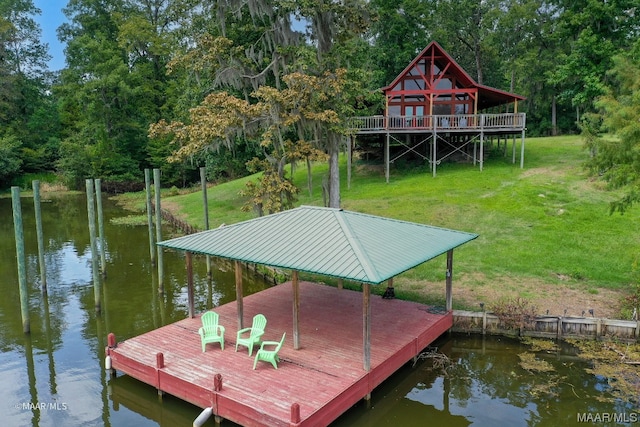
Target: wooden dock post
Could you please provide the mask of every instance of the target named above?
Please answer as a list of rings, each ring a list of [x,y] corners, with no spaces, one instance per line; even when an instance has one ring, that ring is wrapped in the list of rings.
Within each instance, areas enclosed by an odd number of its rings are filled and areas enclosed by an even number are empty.
[[[96,201],[97,210],[98,226],[99,254],[100,252],[100,263],[101,267],[100,270],[103,277],[106,277],[107,273],[106,268],[105,238],[104,235],[104,221],[102,201],[101,183],[101,179],[98,178],[94,180],[95,185]]]
[[[153,169],[155,195],[156,240],[156,242],[162,241],[162,234],[161,227],[162,223],[161,208],[161,196],[160,169]],[[162,247],[157,245],[157,265],[158,273],[159,293],[164,293],[164,280]]]
[[[162,352],[158,352],[157,354],[156,352],[156,367],[157,369],[161,369],[164,368],[165,364],[164,363],[164,356]]]
[[[34,180],[32,183],[34,198],[34,206],[36,225],[39,264],[41,283],[41,288],[43,293],[47,293],[46,267],[44,253],[44,244],[42,223],[40,189],[40,181]]]
[[[299,319],[300,303],[299,278],[298,270],[293,270],[292,273],[293,302],[293,346],[296,350],[300,349]]]
[[[152,266],[156,266],[156,253],[154,232],[153,213],[152,203],[151,186],[151,172],[148,168],[144,170],[145,178],[145,186],[147,219],[149,239],[150,258]]]
[[[484,305],[483,307],[482,326],[482,334],[485,335],[486,335],[487,323],[487,314],[485,310],[484,309]]]
[[[371,316],[370,287],[370,283],[362,283],[363,303],[363,370],[370,373],[371,367]]]
[[[87,205],[89,232],[90,236],[91,258],[92,272],[94,288],[94,296],[95,308],[97,312],[101,312],[101,289],[100,276],[98,273],[97,250],[96,241],[95,211],[94,190],[93,185],[94,183],[92,179],[86,179],[85,183],[86,185]]]
[[[234,261],[235,271],[236,300],[237,310],[238,329],[243,329],[243,297],[242,274],[241,265],[240,261],[236,260]]]
[[[109,333],[107,337],[107,344],[109,348],[116,348],[117,346],[117,342],[116,337],[114,333]]]
[[[214,377],[214,391],[218,392],[222,390],[223,384],[223,379],[221,374],[219,373],[217,373]]]
[[[563,327],[562,322],[562,317],[560,316],[558,317],[557,328],[557,338],[560,339],[561,339],[563,334],[562,331]]]
[[[207,191],[206,168],[201,166],[200,171],[201,185],[203,196],[204,225],[204,229],[207,230],[209,229],[209,221],[208,202]],[[211,255],[206,255],[206,260],[207,276],[210,280],[212,277]]]
[[[23,329],[23,333],[30,333],[30,319],[28,307],[28,292],[26,280],[26,271],[25,258],[24,239],[20,195],[20,188],[16,186],[11,187],[13,212],[14,228],[16,247],[16,253],[18,268],[18,276],[20,300]]]
[[[187,285],[188,311],[189,318],[195,318],[194,289],[193,270],[192,253],[187,251],[185,254],[186,263]]]
[[[452,308],[452,279],[453,271],[452,273],[453,263],[453,249],[450,249],[447,253],[446,281],[446,310],[451,312]]]
[[[297,403],[293,403],[291,406],[291,415],[290,420],[291,426],[294,426],[298,425],[301,421],[300,409],[300,405]]]
[[[164,355],[162,352],[158,352],[157,354],[156,352],[156,375],[157,393],[160,399],[164,394],[165,393],[161,390],[160,385],[160,370],[164,368],[165,367],[164,360]]]

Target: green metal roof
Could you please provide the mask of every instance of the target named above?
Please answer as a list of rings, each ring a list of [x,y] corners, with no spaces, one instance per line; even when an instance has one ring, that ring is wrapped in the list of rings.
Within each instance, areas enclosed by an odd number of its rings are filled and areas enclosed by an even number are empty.
[[[314,273],[374,284],[378,284],[420,264],[476,238],[477,234],[469,233],[332,208],[303,206],[294,209],[161,242],[157,245],[169,248],[288,269]]]

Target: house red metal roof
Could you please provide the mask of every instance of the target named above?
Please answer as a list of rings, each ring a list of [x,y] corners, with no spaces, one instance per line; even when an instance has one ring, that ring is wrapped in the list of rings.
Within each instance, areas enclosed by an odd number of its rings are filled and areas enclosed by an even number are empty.
[[[457,84],[461,87],[476,90],[478,94],[478,110],[506,104],[526,99],[523,96],[480,84],[475,81],[437,42],[433,41],[426,46],[388,86],[382,88],[383,92],[389,96],[400,94],[414,93],[419,92],[423,94],[427,94],[437,92],[441,94],[442,90],[435,91],[435,88],[430,88],[426,76],[422,75],[427,83],[426,87],[418,91],[394,90],[406,76],[416,72],[416,69],[420,75],[419,62],[425,59],[430,63],[434,64],[441,70],[447,69],[447,72],[455,76]]]

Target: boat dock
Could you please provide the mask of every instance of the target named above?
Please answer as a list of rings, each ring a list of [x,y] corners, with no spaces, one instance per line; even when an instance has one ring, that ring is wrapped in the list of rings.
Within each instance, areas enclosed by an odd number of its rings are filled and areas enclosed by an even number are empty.
[[[214,308],[226,330],[224,351],[219,344],[207,344],[206,352],[202,352],[198,329],[201,325],[200,315],[170,324],[144,334],[117,342],[117,331],[111,331],[106,353],[110,357],[111,368],[212,413],[219,420],[229,420],[244,426],[327,426],[361,399],[368,398],[374,389],[406,363],[410,361],[453,325],[452,312],[439,311],[422,304],[370,295],[371,327],[370,370],[363,368],[363,296],[360,292],[307,282],[299,282],[299,350],[293,347],[293,289],[290,281],[243,298],[244,326],[250,326],[252,317],[260,312],[268,318],[263,340],[278,341],[285,332],[287,337],[279,354],[278,370],[268,363],[261,362],[253,369],[256,347],[251,358],[246,347],[241,346],[235,352],[235,343],[238,326],[238,308],[235,301]]]

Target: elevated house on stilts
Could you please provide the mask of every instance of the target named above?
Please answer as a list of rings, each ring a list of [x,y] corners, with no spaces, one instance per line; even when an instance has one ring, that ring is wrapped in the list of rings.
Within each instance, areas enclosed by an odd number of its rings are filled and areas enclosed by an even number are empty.
[[[382,149],[385,167],[385,177],[389,181],[389,164],[405,156],[417,157],[428,163],[435,177],[437,165],[446,160],[465,160],[479,165],[482,170],[487,142],[495,139],[504,141],[503,148],[506,156],[509,138],[512,137],[512,162],[516,163],[516,139],[520,135],[520,167],[524,162],[525,114],[518,112],[518,103],[525,97],[476,83],[437,42],[431,42],[387,87],[381,88],[385,96],[385,110],[383,115],[353,118],[351,122],[354,132],[351,147],[366,146],[369,151]]]

